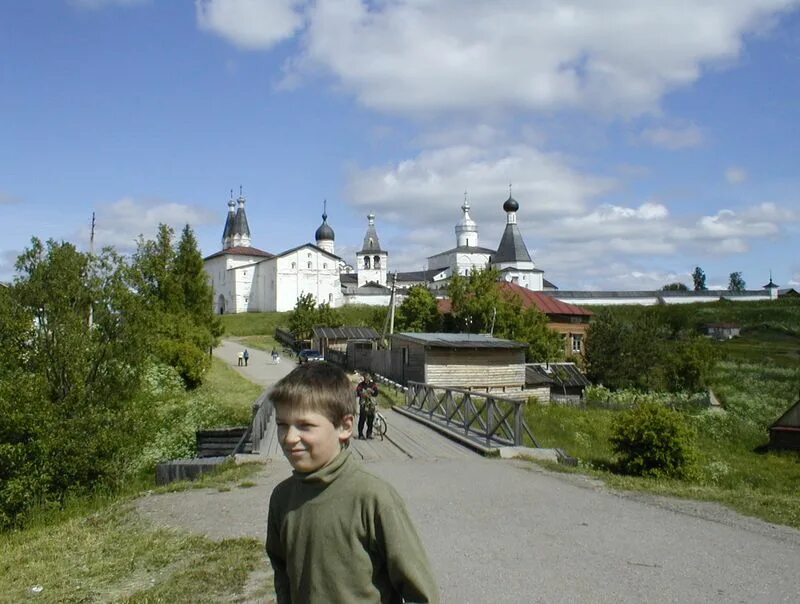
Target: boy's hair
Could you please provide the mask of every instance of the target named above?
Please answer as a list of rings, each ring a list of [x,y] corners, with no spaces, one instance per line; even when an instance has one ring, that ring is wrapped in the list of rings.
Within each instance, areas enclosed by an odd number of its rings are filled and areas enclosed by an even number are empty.
[[[357,406],[350,381],[344,371],[329,363],[323,361],[307,363],[296,368],[274,385],[269,396],[274,405],[288,405],[292,407],[321,414],[328,418],[338,428],[346,415],[355,415]]]

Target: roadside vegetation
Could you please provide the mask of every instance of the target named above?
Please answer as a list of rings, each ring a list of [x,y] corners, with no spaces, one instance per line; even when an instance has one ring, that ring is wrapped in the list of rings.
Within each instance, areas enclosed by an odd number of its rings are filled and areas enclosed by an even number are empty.
[[[615,364],[607,356],[602,363],[615,365],[604,377],[603,386],[588,388],[586,405],[578,407],[530,404],[527,410],[527,421],[542,446],[563,448],[580,461],[578,470],[602,477],[611,486],[723,503],[741,512],[773,522],[800,528],[800,453],[767,451],[768,427],[797,399],[800,385],[800,302],[781,300],[777,302],[687,305],[679,308],[642,309],[618,308],[600,309],[603,345],[615,346],[619,358],[629,346],[624,341],[631,325],[648,325],[650,338],[660,330],[664,338],[659,342],[643,342],[635,359],[628,355],[626,364]],[[630,443],[619,443],[619,434],[633,410],[655,404],[674,411],[685,430],[670,438],[671,430],[655,429],[656,421],[648,424],[654,437],[649,450],[658,452],[663,463],[659,471],[646,471],[647,464],[630,463],[631,458],[640,455],[648,433],[629,429]],[[742,336],[725,342],[706,342],[687,356],[687,363],[694,363],[693,369],[670,383],[668,367],[676,350],[686,351],[701,325],[714,322],[732,322],[742,327]],[[686,455],[675,471],[666,460],[673,446],[677,440]],[[709,387],[721,402],[721,408],[710,408],[703,402]],[[609,315],[619,337],[612,339],[602,323]],[[693,387],[686,389],[686,374],[693,376]],[[649,383],[661,383],[660,390],[646,389]],[[587,337],[587,353],[592,347],[592,330]],[[634,338],[645,330],[629,330]]]
[[[182,532],[153,528],[134,514],[132,500],[146,492],[171,492],[189,488],[214,488],[220,491],[249,487],[252,474],[262,466],[224,464],[218,471],[191,482],[181,482],[155,488],[153,466],[157,460],[193,455],[195,429],[206,427],[243,424],[250,419],[251,405],[261,391],[224,363],[215,359],[199,388],[186,392],[175,372],[162,368],[163,375],[150,378],[150,395],[159,400],[160,428],[129,465],[130,472],[112,488],[70,493],[60,505],[45,504],[29,508],[15,528],[0,534],[0,582],[4,587],[0,602],[19,602],[34,598],[40,602],[177,602],[266,600],[271,587],[265,579],[253,586],[247,579],[253,572],[265,568],[262,542],[252,539],[233,539],[217,542]]]

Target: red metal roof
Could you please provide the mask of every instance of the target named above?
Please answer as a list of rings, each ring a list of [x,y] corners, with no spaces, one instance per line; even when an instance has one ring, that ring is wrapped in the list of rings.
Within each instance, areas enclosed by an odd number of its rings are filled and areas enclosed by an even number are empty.
[[[590,316],[594,313],[576,305],[565,303],[555,298],[542,293],[533,291],[514,283],[507,282],[503,282],[499,285],[501,290],[511,295],[516,295],[521,301],[524,308],[528,308],[534,304],[539,310],[548,315]]]
[[[587,317],[592,316],[593,313],[576,305],[566,303],[545,294],[527,289],[514,283],[503,282],[499,285],[501,290],[506,296],[515,296],[519,298],[522,304],[523,308],[527,309],[531,306],[536,306],[540,311],[549,316],[554,315],[582,316]],[[452,303],[450,299],[441,299],[437,301],[437,306],[440,313],[447,314],[452,312]]]

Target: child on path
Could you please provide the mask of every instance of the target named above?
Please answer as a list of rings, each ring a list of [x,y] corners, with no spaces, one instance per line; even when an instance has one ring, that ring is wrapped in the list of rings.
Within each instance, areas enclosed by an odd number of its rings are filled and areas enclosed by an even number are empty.
[[[248,366],[249,356],[249,352],[246,348],[243,353],[244,367]]]
[[[266,550],[274,571],[274,583],[278,604],[375,602],[386,603],[414,602],[439,603],[439,594],[425,551],[401,498],[390,485],[366,471],[347,449],[353,430],[355,403],[349,380],[342,370],[325,362],[300,365],[276,384],[270,394],[275,410],[279,442],[294,471],[292,476],[274,488],[269,504]]]

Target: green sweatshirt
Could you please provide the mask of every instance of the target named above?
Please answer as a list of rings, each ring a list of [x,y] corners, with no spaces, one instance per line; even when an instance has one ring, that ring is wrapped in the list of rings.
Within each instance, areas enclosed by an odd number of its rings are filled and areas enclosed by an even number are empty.
[[[378,602],[383,603],[420,602],[439,603],[439,593],[425,551],[399,494],[387,483],[364,470],[347,450],[343,450],[329,465],[313,473],[305,474],[297,472],[276,487],[270,498],[266,549],[275,574],[275,587],[278,603],[311,604]]]

